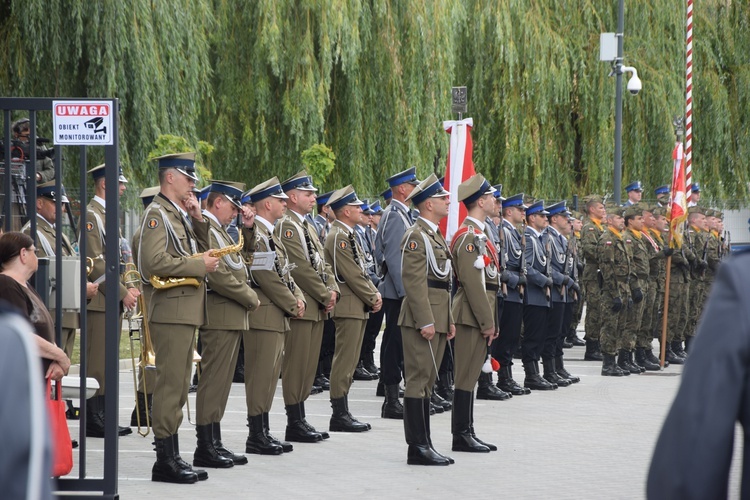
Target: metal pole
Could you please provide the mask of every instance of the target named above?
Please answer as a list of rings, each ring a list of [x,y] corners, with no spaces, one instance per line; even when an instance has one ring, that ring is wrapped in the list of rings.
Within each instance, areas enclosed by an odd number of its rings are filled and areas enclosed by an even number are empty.
[[[616,75],[616,98],[615,121],[615,138],[613,190],[615,203],[619,205],[621,201],[622,161],[622,72],[624,25],[624,0],[618,0],[617,46]]]

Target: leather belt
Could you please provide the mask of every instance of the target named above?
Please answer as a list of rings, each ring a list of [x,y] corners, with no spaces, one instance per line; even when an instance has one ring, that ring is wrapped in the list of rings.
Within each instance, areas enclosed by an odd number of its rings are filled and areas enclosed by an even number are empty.
[[[451,284],[450,281],[442,281],[430,279],[427,279],[427,284],[428,288],[441,289],[448,291],[450,291]]]
[[[499,288],[499,287],[497,284],[493,283],[486,283],[485,287],[486,289],[486,291],[493,291],[497,292]]]
[[[519,273],[521,272],[521,268],[520,267],[508,266],[507,265],[507,270],[513,272]]]

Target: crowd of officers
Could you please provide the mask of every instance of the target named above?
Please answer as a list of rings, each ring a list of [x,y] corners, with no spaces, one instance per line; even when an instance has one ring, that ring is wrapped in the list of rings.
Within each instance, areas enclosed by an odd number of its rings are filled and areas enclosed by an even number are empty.
[[[722,213],[698,205],[690,207],[684,240],[671,245],[666,209],[669,187],[657,188],[657,204],[641,203],[642,184],[630,184],[626,206],[615,206],[594,195],[583,199],[583,214],[569,211],[564,201],[550,205],[522,194],[502,197],[502,185],[492,185],[479,173],[447,191],[435,174],[420,182],[414,166],[387,179],[389,187],[382,195],[385,206],[360,200],[351,185],[320,195],[305,171],[282,182],[274,177],[246,191],[243,183],[216,180],[198,191],[194,152],[157,157],[159,185],[142,191],[144,212],[131,244],[121,244],[122,261],[131,261],[141,281],[124,280],[120,287],[121,315],[140,307],[155,353],[155,371],[141,367],[132,426],[148,422],[154,431],[157,458],[152,470],[152,480],[190,484],[209,477],[180,458],[178,433],[189,390],[197,332],[202,348],[196,402],[196,467],[227,468],[248,463],[247,457],[225,447],[220,429],[239,355],[244,358],[248,432],[245,453],[275,455],[293,451],[291,442],[314,443],[330,438],[306,421],[305,402],[311,393],[329,390],[332,410],[329,432],[366,432],[372,427],[352,416],[347,399],[353,380],[379,380],[383,418],[404,419],[408,464],[449,465],[455,460],[434,450],[430,434],[430,415],[452,409],[453,452],[491,452],[498,448],[476,437],[473,419],[473,398],[499,400],[568,386],[581,380],[564,369],[564,347],[584,344],[575,333],[585,304],[585,360],[602,361],[602,376],[622,376],[660,368],[651,344],[661,329],[667,278],[669,284],[667,362],[683,364],[708,289],[724,253]],[[105,164],[90,170],[96,191],[79,226],[90,264],[87,315],[88,376],[98,379],[100,390],[87,403],[87,436],[104,436],[104,294],[98,285],[105,270]],[[54,255],[55,183],[37,185],[37,230],[39,255]],[[269,415],[280,376],[287,419],[284,441],[269,434]],[[454,195],[465,215],[449,244],[440,228]],[[71,354],[78,316],[63,315],[63,350]],[[513,378],[514,357],[521,359],[524,375],[522,385]],[[373,350],[384,322],[378,369]],[[74,254],[73,246],[63,237],[63,253]],[[120,170],[120,195],[128,183]],[[130,434],[130,427],[119,427],[119,435]]]

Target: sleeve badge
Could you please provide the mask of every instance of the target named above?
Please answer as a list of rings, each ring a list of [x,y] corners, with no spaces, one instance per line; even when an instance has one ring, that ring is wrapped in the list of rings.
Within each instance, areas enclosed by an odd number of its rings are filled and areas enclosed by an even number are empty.
[[[467,252],[472,253],[475,251],[475,245],[471,243],[468,243],[465,248]]]
[[[290,239],[293,238],[294,234],[294,232],[290,229],[286,229],[283,234],[286,239]]]
[[[418,249],[419,247],[418,243],[417,242],[412,240],[408,242],[407,247],[410,251],[414,251]]]
[[[90,222],[90,221],[86,223],[86,231],[89,232],[93,230],[94,226],[93,222]]]
[[[157,219],[155,218],[150,218],[147,223],[147,227],[150,229],[154,229],[158,227],[159,225],[159,223]]]
[[[345,249],[349,246],[348,245],[346,241],[341,241],[338,243],[338,247],[341,249]]]

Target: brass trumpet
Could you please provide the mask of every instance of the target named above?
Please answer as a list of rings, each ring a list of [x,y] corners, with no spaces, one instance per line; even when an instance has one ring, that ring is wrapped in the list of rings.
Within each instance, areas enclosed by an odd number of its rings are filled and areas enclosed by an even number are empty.
[[[193,277],[165,277],[151,276],[149,280],[150,284],[156,289],[167,289],[179,286],[192,286],[196,288],[200,287],[201,281]],[[210,250],[206,252],[197,253],[190,256],[190,258],[200,258],[206,253],[211,252],[211,255],[217,258],[220,258],[233,253],[239,253],[242,249],[245,242],[241,231],[237,244],[227,246],[220,249]]]

